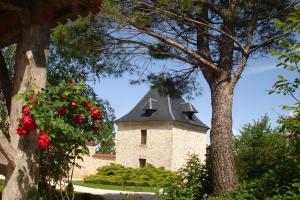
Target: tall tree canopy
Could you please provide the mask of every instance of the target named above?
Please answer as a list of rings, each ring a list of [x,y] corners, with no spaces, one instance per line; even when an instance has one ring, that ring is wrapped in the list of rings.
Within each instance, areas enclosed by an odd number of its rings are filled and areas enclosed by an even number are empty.
[[[238,182],[233,158],[232,141],[232,106],[234,89],[244,70],[250,57],[256,54],[263,55],[269,52],[270,48],[278,48],[278,39],[290,37],[291,31],[280,29],[273,20],[283,20],[297,4],[297,0],[276,0],[272,1],[264,0],[248,1],[230,0],[226,1],[222,0],[146,0],[138,0],[116,1],[105,1],[103,12],[109,20],[114,20],[108,34],[115,45],[119,45],[124,54],[134,56],[146,53],[157,59],[176,59],[182,66],[169,73],[175,77],[183,76],[185,80],[191,80],[196,72],[202,73],[211,90],[212,110],[211,134],[213,177],[215,193],[221,193],[235,189]]]

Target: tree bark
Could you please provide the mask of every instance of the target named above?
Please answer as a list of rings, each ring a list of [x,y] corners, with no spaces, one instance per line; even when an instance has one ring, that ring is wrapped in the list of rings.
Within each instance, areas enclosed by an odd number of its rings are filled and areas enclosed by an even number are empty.
[[[233,87],[231,87],[229,80],[223,78],[211,85],[212,113],[211,130],[210,139],[211,137],[212,163],[214,193],[219,194],[231,191],[237,186],[238,182],[233,155],[232,135],[232,114],[233,92]]]
[[[20,138],[16,133],[16,129],[18,125],[18,119],[20,116],[20,112],[24,103],[16,98],[19,94],[31,89],[37,91],[44,87],[45,87],[47,58],[50,34],[50,28],[46,25],[31,25],[23,30],[20,41],[17,45],[16,60],[16,71],[13,83],[10,118],[10,125],[9,130],[11,141],[11,145],[17,152],[15,156],[15,167],[11,167],[7,169],[5,184],[5,187],[2,194],[2,200],[19,200],[34,199],[30,196],[31,192],[37,191],[37,187],[38,169],[37,160],[34,154],[36,147],[35,141],[37,133],[28,135],[30,136]]]

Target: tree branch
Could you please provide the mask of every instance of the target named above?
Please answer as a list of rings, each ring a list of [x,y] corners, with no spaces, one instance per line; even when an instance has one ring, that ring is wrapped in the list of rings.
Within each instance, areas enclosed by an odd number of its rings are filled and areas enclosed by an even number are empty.
[[[202,22],[189,18],[185,16],[178,15],[174,13],[155,7],[147,3],[143,2],[140,2],[144,5],[149,7],[153,9],[155,9],[166,14],[167,15],[174,17],[178,19],[180,19],[188,21],[194,23],[194,24],[204,26],[208,28],[223,34],[227,36],[229,38],[234,41],[234,43],[242,49],[244,50],[244,49],[241,43],[233,36],[220,29],[210,25],[208,21],[207,23]]]
[[[239,65],[231,80],[231,84],[230,82],[232,89],[236,84],[239,79],[240,79],[241,75],[244,70],[248,59],[250,54],[250,49],[256,27],[257,23],[257,14],[255,10],[254,10],[252,15],[251,22],[248,28],[247,32],[246,43],[244,48],[244,52],[242,53],[242,57],[240,61]]]
[[[291,33],[291,31],[289,31],[284,33],[283,33],[272,37],[264,41],[259,44],[254,45],[250,47],[250,54],[254,52],[258,49],[261,48],[270,43],[287,35]]]
[[[6,66],[5,60],[1,50],[0,51],[0,88],[2,91],[3,92],[6,103],[6,108],[7,106],[8,113],[10,113],[11,97],[12,84],[9,76],[9,72]]]
[[[151,48],[156,48],[153,45],[144,43],[144,42],[135,41],[133,40],[121,39],[110,36],[109,37],[120,42],[125,43],[132,44],[136,44],[148,49]],[[190,59],[185,58],[181,56],[179,56],[175,54],[166,52],[165,54],[163,51],[164,55],[165,55],[176,59],[182,62],[188,63],[192,65],[196,65],[198,64],[197,62]],[[157,49],[158,51],[160,50],[158,49]]]
[[[147,28],[141,27],[133,23],[130,23],[132,26],[141,32],[142,32],[162,42],[172,46],[183,52],[188,55],[193,57],[194,58],[202,65],[206,68],[211,70],[212,71],[217,72],[221,72],[222,70],[212,63],[205,59],[201,56],[195,52],[191,50],[179,43],[167,37],[160,35],[153,31]]]
[[[210,9],[211,10],[217,14],[222,18],[224,19],[224,14],[222,13],[220,8],[219,8],[215,5],[205,0],[206,1],[202,1],[202,3],[203,3],[209,7]]]
[[[292,3],[293,4],[290,4],[275,14],[271,15],[266,18],[262,19],[258,24],[258,26],[275,18],[276,17],[280,16],[282,12],[283,15],[285,11],[293,7],[294,6],[296,5]]]

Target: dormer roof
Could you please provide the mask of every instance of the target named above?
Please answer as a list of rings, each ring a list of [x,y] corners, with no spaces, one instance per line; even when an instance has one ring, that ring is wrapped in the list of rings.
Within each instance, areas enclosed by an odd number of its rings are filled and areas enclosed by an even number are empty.
[[[157,89],[151,89],[137,104],[129,113],[115,121],[116,123],[121,122],[131,122],[154,121],[177,121],[197,126],[201,127],[205,129],[209,129],[209,127],[205,125],[202,121],[198,119],[195,113],[199,113],[190,102],[185,102],[182,97],[171,97],[168,95],[163,95],[159,93]]]

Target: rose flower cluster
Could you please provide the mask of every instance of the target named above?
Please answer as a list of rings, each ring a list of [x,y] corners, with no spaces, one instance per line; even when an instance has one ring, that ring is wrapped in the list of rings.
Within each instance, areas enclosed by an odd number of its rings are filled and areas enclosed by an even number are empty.
[[[31,112],[31,110],[29,106],[24,106],[22,109],[21,114],[22,112],[23,116],[19,121],[19,125],[17,129],[16,130],[17,134],[24,137],[28,135],[31,132],[36,130],[37,128],[35,121],[30,114]],[[50,142],[49,137],[46,132],[41,132],[38,136],[37,145],[38,145],[40,149],[46,149],[50,146]]]
[[[25,97],[27,104],[21,109],[22,117],[19,121],[19,125],[16,130],[17,134],[24,137],[33,132],[38,130],[37,144],[40,149],[46,149],[50,147],[50,140],[52,136],[52,147],[56,146],[57,139],[70,130],[73,132],[79,130],[78,132],[82,133],[99,130],[101,122],[100,122],[103,118],[103,114],[100,109],[95,106],[94,102],[86,96],[81,93],[86,89],[80,85],[76,85],[75,81],[72,81],[67,84],[63,83],[59,86],[49,86],[47,91],[40,93],[28,92]],[[43,110],[50,110],[50,112],[45,115]],[[64,123],[70,125],[64,128]],[[47,122],[51,119],[51,123]],[[73,126],[73,130],[69,127]],[[58,137],[55,136],[59,133]],[[33,96],[37,96],[34,99]]]
[[[85,108],[90,111],[90,115],[93,120],[98,121],[103,119],[103,115],[101,111],[99,109],[95,108],[90,104],[85,101],[82,101],[80,104],[74,101],[70,101],[69,103],[69,107],[73,110],[76,110],[78,106],[81,106]],[[79,114],[75,114],[72,119],[75,124],[82,124],[84,121],[84,115]],[[63,117],[68,114],[69,111],[65,107],[61,107],[58,111],[59,116],[62,117]],[[99,129],[99,125],[97,123],[93,123],[90,128],[93,130],[97,130]]]

